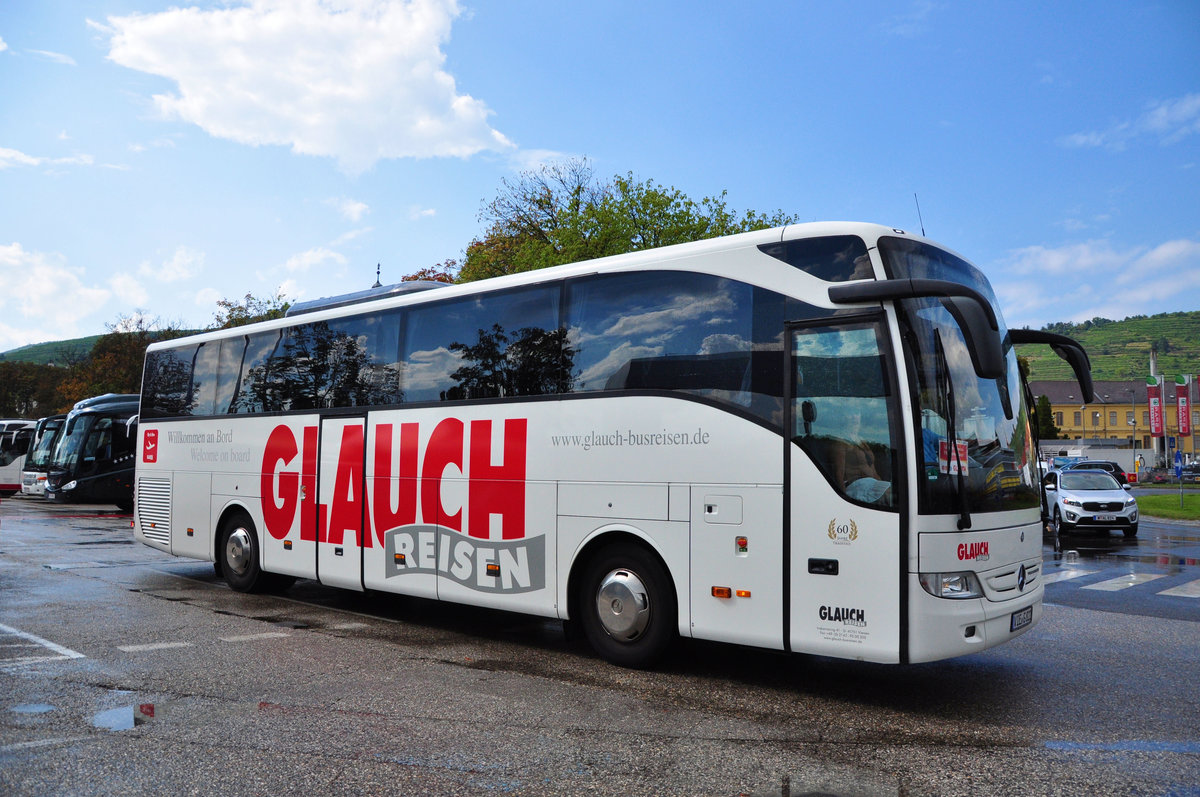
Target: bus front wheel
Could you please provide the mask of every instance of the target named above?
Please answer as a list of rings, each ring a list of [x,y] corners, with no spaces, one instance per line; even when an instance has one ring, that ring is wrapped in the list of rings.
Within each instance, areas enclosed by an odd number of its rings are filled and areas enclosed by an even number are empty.
[[[578,602],[583,632],[592,648],[610,663],[633,668],[644,668],[653,665],[669,648],[676,634],[677,614],[674,590],[667,572],[657,558],[643,547],[622,543],[606,547],[588,563],[581,582]]]
[[[261,588],[264,578],[259,562],[259,544],[254,524],[246,514],[238,513],[230,517],[223,525],[218,547],[218,560],[222,576],[232,589],[242,592],[254,592]]]

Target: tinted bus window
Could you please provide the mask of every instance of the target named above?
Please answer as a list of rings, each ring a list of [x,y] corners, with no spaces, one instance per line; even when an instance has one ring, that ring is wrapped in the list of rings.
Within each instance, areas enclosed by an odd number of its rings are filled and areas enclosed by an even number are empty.
[[[260,332],[247,336],[247,342],[236,392],[230,407],[230,413],[253,413],[271,411],[280,409],[268,378],[270,359],[281,337],[279,329],[268,332]]]
[[[199,345],[192,345],[173,349],[149,353],[146,359],[142,393],[142,416],[146,418],[178,416],[189,413],[193,362]]]
[[[857,236],[829,236],[816,238],[808,238],[769,244],[758,247],[763,252],[822,280],[838,282],[861,279],[873,279],[874,275],[864,241]]]
[[[554,284],[442,302],[411,308],[406,315],[401,380],[405,402],[438,401],[550,394],[564,391],[567,370],[564,366],[562,346],[564,336],[559,327],[559,286]]]
[[[400,400],[396,363],[400,312],[394,311],[302,324],[287,330],[269,363],[269,379],[275,394],[272,398],[276,409],[305,409],[396,404]]]

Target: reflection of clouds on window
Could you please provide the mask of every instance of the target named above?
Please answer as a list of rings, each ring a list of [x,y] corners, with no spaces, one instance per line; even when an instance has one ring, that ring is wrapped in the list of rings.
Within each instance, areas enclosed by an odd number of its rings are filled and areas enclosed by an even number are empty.
[[[685,327],[677,326],[657,335],[646,337],[643,342],[650,345],[661,346],[666,344],[686,329]]]
[[[697,353],[703,355],[747,351],[751,350],[751,343],[739,334],[717,333],[704,338]]]
[[[861,356],[873,356],[878,354],[878,348],[874,333],[870,330],[845,330],[826,334],[800,337],[794,342],[793,350],[798,356],[820,358],[835,358]]]
[[[657,357],[663,353],[663,347],[637,346],[627,341],[621,344],[600,361],[590,366],[581,372],[577,385],[580,390],[602,389],[607,377],[631,360]]]
[[[672,336],[687,328],[689,322],[700,319],[710,318],[719,312],[729,312],[736,309],[733,296],[710,293],[706,295],[682,294],[673,298],[671,304],[661,309],[652,309],[621,316],[603,334],[609,337],[633,337],[668,330]]]
[[[460,366],[462,358],[458,352],[454,352],[443,346],[433,350],[413,351],[402,365],[402,378],[406,393],[410,400],[419,401],[438,397],[438,392],[450,386],[449,375]]]

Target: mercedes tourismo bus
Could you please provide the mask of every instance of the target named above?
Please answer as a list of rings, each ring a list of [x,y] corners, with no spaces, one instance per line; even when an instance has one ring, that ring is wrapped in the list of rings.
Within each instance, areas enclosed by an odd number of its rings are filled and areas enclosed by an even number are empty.
[[[83,501],[113,503],[125,510],[132,509],[135,462],[134,452],[139,396],[135,394],[107,394],[78,402],[68,414],[55,446],[48,469],[44,496],[51,501]]]
[[[434,287],[327,309],[151,345],[146,356],[137,452],[136,539],[171,554],[213,561],[232,587],[245,592],[305,578],[353,590],[377,590],[569,619],[605,659],[630,666],[648,666],[678,636],[880,662],[922,662],[983,650],[1027,632],[1040,618],[1042,526],[1034,441],[1012,342],[1053,342],[1091,384],[1082,350],[1067,338],[1006,331],[986,277],[964,259],[917,236],[866,223],[818,223],[743,234],[459,285]]]
[[[48,472],[54,448],[66,420],[65,413],[38,419],[27,457],[22,470],[21,491],[22,495],[44,496]]]

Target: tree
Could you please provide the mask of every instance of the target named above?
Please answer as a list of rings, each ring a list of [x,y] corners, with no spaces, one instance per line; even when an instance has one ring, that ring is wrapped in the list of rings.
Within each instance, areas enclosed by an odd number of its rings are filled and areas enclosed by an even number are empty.
[[[460,266],[456,259],[448,259],[440,263],[419,270],[402,278],[401,282],[414,281],[431,281],[447,283],[454,283]]]
[[[67,372],[63,368],[24,362],[5,362],[0,362],[0,417],[33,419],[51,413],[59,405],[58,389]]]
[[[158,318],[151,319],[139,314],[134,316],[120,316],[115,324],[105,325],[110,331],[97,341],[86,360],[72,369],[60,386],[61,410],[65,410],[79,400],[107,393],[139,393],[146,348],[152,342],[178,337],[184,334],[175,323],[163,324]]]
[[[651,180],[639,181],[630,173],[605,183],[599,182],[586,159],[573,159],[521,174],[515,181],[503,180],[498,195],[480,211],[480,219],[488,225],[482,237],[470,242],[458,280],[463,282],[584,260],[787,224],[795,219],[779,210],[766,215],[751,211],[740,215],[728,207],[725,193],[695,201],[673,187],[664,187]]]
[[[283,317],[291,304],[281,288],[273,296],[261,299],[248,292],[242,300],[221,299],[217,301],[218,310],[214,315],[214,323],[211,329],[226,329],[261,321]]]
[[[1038,435],[1040,440],[1058,440],[1061,436],[1061,431],[1054,423],[1051,404],[1047,396],[1043,395],[1037,398],[1035,411]]]

